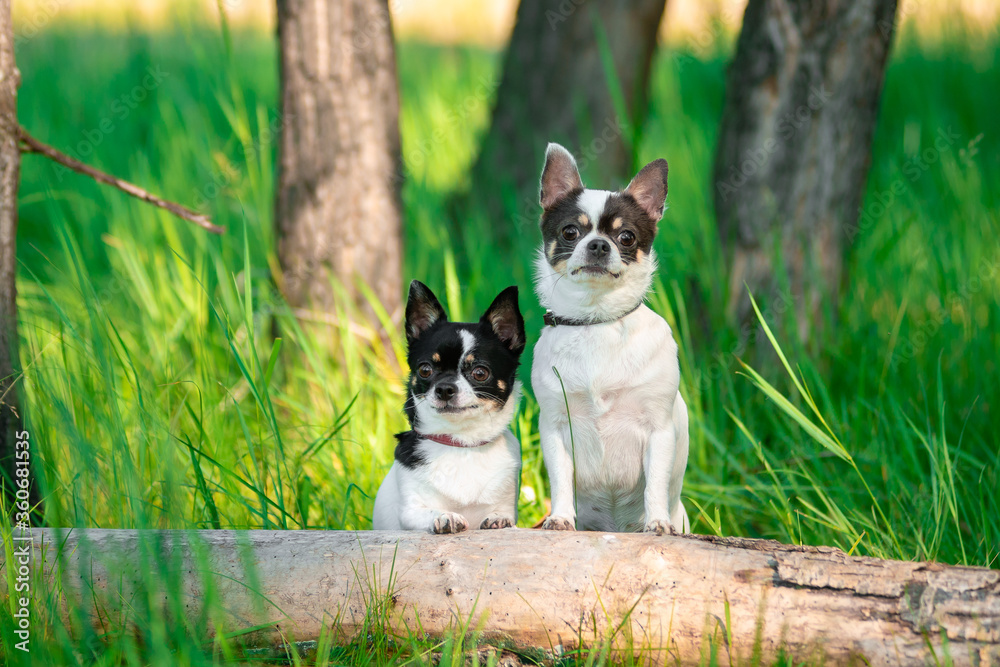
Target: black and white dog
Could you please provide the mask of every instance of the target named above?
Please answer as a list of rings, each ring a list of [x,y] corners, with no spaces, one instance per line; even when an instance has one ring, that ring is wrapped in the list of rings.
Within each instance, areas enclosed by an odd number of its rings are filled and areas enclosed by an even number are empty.
[[[536,289],[546,313],[546,325],[534,350],[532,386],[540,406],[540,439],[551,486],[552,508],[542,527],[559,530],[649,531],[661,534],[689,530],[689,521],[680,496],[688,454],[688,414],[679,390],[678,349],[668,323],[643,304],[657,267],[652,244],[667,196],[667,162],[661,158],[645,166],[622,192],[584,189],[574,157],[559,144],[549,144],[540,185],[542,245],[537,261]]]
[[[515,375],[525,343],[524,322],[518,306],[518,288],[511,286],[499,294],[478,323],[451,323],[433,293],[422,282],[411,282],[405,316],[410,374],[405,410],[412,430],[397,435],[395,460],[376,496],[372,527],[377,530],[421,530],[437,533],[457,533],[469,528],[490,529],[513,527],[516,523],[521,455],[519,442],[508,428],[520,399],[521,387]]]

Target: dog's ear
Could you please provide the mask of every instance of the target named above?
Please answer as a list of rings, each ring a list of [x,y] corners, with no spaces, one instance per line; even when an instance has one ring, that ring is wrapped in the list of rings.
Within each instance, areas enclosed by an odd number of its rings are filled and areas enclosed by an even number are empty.
[[[667,189],[668,163],[662,157],[644,166],[633,179],[624,192],[631,195],[645,212],[652,218],[654,222],[658,222],[663,216]]]
[[[519,354],[524,350],[526,341],[524,321],[518,306],[518,290],[517,286],[511,286],[502,291],[495,299],[482,317],[481,322],[490,325],[493,331],[504,344],[515,354]]]
[[[435,296],[427,286],[414,279],[410,284],[405,316],[405,325],[408,342],[416,340],[437,321],[447,321],[447,317],[443,309]]]
[[[540,184],[540,202],[543,208],[547,210],[574,191],[584,187],[574,158],[565,148],[556,143],[549,143],[546,152],[546,157]]]

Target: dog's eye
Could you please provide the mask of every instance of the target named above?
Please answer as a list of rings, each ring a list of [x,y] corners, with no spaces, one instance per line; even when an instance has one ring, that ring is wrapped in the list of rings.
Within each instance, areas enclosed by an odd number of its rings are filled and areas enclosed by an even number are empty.
[[[619,236],[619,241],[623,247],[629,247],[633,245],[636,241],[635,235],[631,232],[626,230],[622,232]]]
[[[489,379],[490,375],[490,371],[483,366],[477,366],[471,371],[472,378],[478,382],[484,382]]]
[[[562,229],[562,235],[565,240],[572,241],[577,239],[579,235],[579,229],[575,226],[570,225]]]
[[[431,376],[433,372],[433,368],[430,364],[425,362],[420,365],[417,370],[417,373],[420,377],[425,379]]]

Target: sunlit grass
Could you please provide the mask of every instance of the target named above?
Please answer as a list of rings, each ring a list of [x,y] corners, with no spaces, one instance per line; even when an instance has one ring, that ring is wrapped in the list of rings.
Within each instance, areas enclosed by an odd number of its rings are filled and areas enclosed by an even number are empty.
[[[177,200],[200,207],[229,230],[222,239],[26,154],[21,185],[19,294],[23,404],[47,491],[46,522],[57,526],[370,529],[373,496],[392,459],[393,433],[403,429],[404,340],[394,327],[388,342],[353,320],[350,305],[331,313],[332,335],[300,323],[273,287],[276,267],[271,221],[278,70],[271,35],[237,30],[229,54],[217,32],[198,29],[166,33],[73,32],[60,27],[18,43],[21,122],[40,139]],[[836,545],[857,554],[995,566],[1000,549],[1000,454],[994,437],[998,400],[996,352],[1000,347],[999,137],[992,130],[1000,103],[1000,44],[964,37],[923,52],[905,38],[889,69],[866,203],[873,216],[852,240],[848,263],[850,282],[824,337],[800,347],[784,333],[795,309],[771,295],[755,295],[768,330],[757,347],[781,347],[785,364],[757,368],[741,366],[741,337],[722,316],[727,280],[711,207],[711,169],[727,55],[665,49],[658,55],[639,162],[665,156],[670,162],[670,199],[656,244],[662,269],[650,304],[671,323],[681,347],[682,387],[692,415],[691,456],[685,491],[694,531]],[[405,278],[418,278],[443,295],[452,316],[476,314],[506,285],[519,284],[531,347],[541,327],[541,310],[529,289],[536,228],[520,228],[513,253],[499,255],[488,241],[497,220],[487,210],[469,219],[464,242],[450,237],[444,200],[463,184],[488,119],[500,58],[487,50],[399,45],[406,216]],[[39,619],[35,664],[65,664],[81,646],[88,664],[206,664],[243,656],[237,644],[195,649],[184,643],[192,629],[157,617],[141,642],[115,634],[73,642],[55,619]],[[514,427],[524,450],[520,525],[530,526],[544,515],[547,490],[530,387]],[[337,647],[326,637],[330,660],[390,664],[399,648]],[[414,662],[454,661],[470,644],[413,643],[405,650]],[[911,171],[942,130],[954,140]],[[899,180],[904,190],[879,211],[871,208]],[[9,609],[0,612],[4,651],[10,656]],[[165,73],[154,86],[141,84],[151,68]],[[588,665],[600,652],[572,657]]]

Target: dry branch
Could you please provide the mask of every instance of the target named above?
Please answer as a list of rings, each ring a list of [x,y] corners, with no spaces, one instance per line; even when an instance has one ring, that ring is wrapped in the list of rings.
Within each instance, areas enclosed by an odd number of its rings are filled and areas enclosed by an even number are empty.
[[[274,630],[255,635],[257,644],[316,639],[324,623],[336,618],[347,635],[358,631],[373,600],[391,600],[389,626],[401,635],[420,627],[431,634],[446,634],[461,621],[482,619],[486,635],[519,646],[561,651],[610,639],[615,650],[642,652],[654,663],[698,662],[707,634],[732,638],[720,649],[741,663],[758,652],[765,661],[783,651],[798,659],[824,657],[829,665],[866,659],[870,664],[925,664],[949,657],[956,666],[1000,663],[1000,570],[849,557],[835,548],[786,546],[773,541],[698,539],[631,534],[570,533],[523,530],[475,531],[455,536],[371,531],[250,531],[146,532],[115,530],[62,531],[43,529],[34,531],[36,549],[45,552],[44,575],[52,587],[58,544],[64,553],[62,586],[95,620],[117,618],[123,601],[166,598],[152,595],[135,597],[134,577],[145,568],[142,554],[162,549],[179,559],[169,571],[182,573],[187,618],[198,619],[208,578],[227,613],[226,632],[274,622]],[[268,605],[247,587],[247,552]]]
[[[114,187],[145,202],[164,209],[178,217],[191,222],[208,231],[217,234],[222,234],[225,230],[211,222],[209,216],[199,213],[179,204],[161,198],[136,185],[96,169],[37,140],[22,127],[20,127],[20,138],[25,147],[25,152],[40,154],[78,173],[88,176],[97,181]]]

